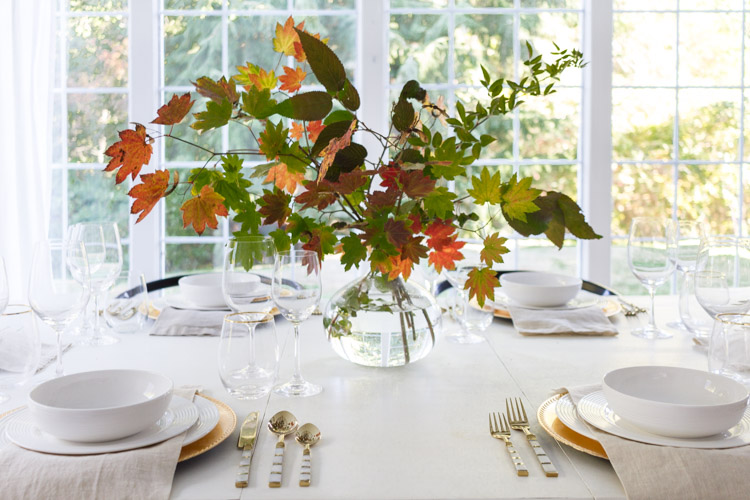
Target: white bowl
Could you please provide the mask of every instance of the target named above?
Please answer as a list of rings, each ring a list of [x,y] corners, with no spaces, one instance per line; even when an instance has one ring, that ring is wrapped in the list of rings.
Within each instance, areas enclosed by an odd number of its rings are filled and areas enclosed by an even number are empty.
[[[220,307],[226,305],[223,295],[222,288],[222,273],[206,273],[184,276],[178,280],[179,289],[183,296],[196,306],[209,307]]]
[[[734,426],[741,420],[748,404],[748,390],[740,383],[722,375],[691,369],[660,366],[638,366],[614,370],[605,375],[603,383],[603,392],[609,407],[620,417],[654,434],[679,438],[698,438],[718,434]]]
[[[140,370],[126,370],[122,369],[85,372],[64,376],[44,382],[32,390],[29,395],[29,411],[35,423],[42,431],[64,440],[84,442],[99,442],[120,439],[137,433],[147,428],[159,420],[165,412],[172,398],[173,384],[169,378],[156,373]]]
[[[576,277],[552,273],[540,272],[512,272],[500,275],[501,289],[509,298],[520,305],[534,307],[555,307],[564,305],[575,297],[581,289],[582,280]]]

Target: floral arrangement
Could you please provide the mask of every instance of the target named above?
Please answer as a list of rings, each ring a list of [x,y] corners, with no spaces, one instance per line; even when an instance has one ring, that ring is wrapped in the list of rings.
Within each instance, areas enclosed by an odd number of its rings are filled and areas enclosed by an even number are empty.
[[[466,170],[495,139],[476,131],[487,120],[509,113],[522,104],[525,97],[549,95],[563,70],[583,67],[581,52],[556,50],[554,63],[547,63],[527,45],[529,59],[524,62],[529,74],[516,83],[502,78],[493,80],[483,66],[481,84],[487,91],[486,103],[469,108],[457,101],[454,117],[439,102],[433,103],[417,81],[408,81],[390,110],[391,128],[386,133],[372,130],[356,116],[361,100],[338,57],[317,34],[311,34],[291,18],[276,27],[273,49],[281,55],[276,69],[265,69],[250,63],[237,67],[238,75],[216,80],[203,76],[193,83],[198,94],[208,99],[204,110],[196,113],[191,127],[201,133],[233,124],[247,128],[254,148],[216,152],[180,138],[177,127],[195,105],[190,93],[175,96],[158,110],[153,124],[164,125],[164,130],[148,131],[142,123],[119,133],[120,139],[105,151],[111,159],[104,170],[116,172],[116,183],[136,177],[151,158],[153,141],[166,138],[190,144],[206,153],[205,166],[192,170],[187,181],[166,169],[144,174],[128,194],[134,199],[131,211],[141,222],[161,198],[174,194],[180,184],[190,196],[181,207],[185,227],[191,225],[199,235],[208,227],[217,228],[218,217],[230,217],[242,227],[236,235],[257,234],[261,225],[276,225],[270,233],[280,250],[297,243],[322,255],[339,252],[346,269],[366,262],[371,272],[390,280],[409,277],[412,268],[425,258],[436,270],[453,269],[463,256],[457,230],[473,231],[482,242],[481,257],[483,266],[472,270],[465,288],[482,305],[487,297],[493,300],[498,281],[491,268],[509,251],[498,231],[485,234],[488,221],[480,221],[476,213],[462,213],[459,203],[465,200],[498,208],[493,218],[502,216],[513,229],[525,236],[543,234],[561,248],[566,230],[582,239],[600,238],[585,221],[578,205],[566,194],[531,187],[531,178],[502,178],[485,167],[471,181],[467,197],[460,198],[448,188],[448,182],[466,176]],[[379,152],[368,151],[357,139],[368,134],[379,143]],[[323,90],[301,91],[311,72]],[[245,158],[262,158],[265,163],[246,168]],[[452,131],[448,137],[435,130],[438,120]],[[260,181],[263,194],[252,194],[249,188]],[[295,65],[281,65],[293,56]],[[256,136],[253,126],[263,128]]]

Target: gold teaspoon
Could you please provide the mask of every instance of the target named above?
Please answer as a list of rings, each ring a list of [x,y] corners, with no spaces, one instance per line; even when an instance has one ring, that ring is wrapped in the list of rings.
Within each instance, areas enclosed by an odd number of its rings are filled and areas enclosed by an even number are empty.
[[[304,446],[303,459],[301,467],[299,485],[303,487],[309,486],[311,481],[311,462],[310,447],[319,441],[321,437],[321,432],[314,424],[306,423],[299,428],[295,435],[295,439],[299,444]]]
[[[284,440],[285,436],[293,432],[297,429],[298,423],[296,417],[291,413],[287,411],[280,411],[271,417],[268,423],[268,430],[279,437],[276,445],[272,468],[269,480],[269,487],[273,488],[277,488],[281,486],[285,445]]]

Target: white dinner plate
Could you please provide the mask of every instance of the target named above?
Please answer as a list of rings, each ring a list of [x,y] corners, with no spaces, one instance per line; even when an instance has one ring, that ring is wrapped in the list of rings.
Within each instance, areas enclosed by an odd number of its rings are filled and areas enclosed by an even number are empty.
[[[40,452],[67,455],[89,455],[122,451],[144,447],[164,441],[178,435],[193,426],[198,419],[199,411],[196,405],[184,398],[174,395],[167,410],[162,418],[150,427],[134,435],[117,440],[97,443],[86,443],[61,440],[43,432],[35,425],[27,408],[23,408],[8,415],[5,419],[5,434],[10,441],[21,447]]]
[[[602,391],[596,391],[583,397],[577,405],[577,410],[580,417],[599,429],[614,435],[635,441],[651,444],[676,447],[710,449],[721,449],[738,447],[750,444],[750,407],[748,407],[741,421],[734,427],[722,433],[702,438],[673,438],[650,433],[623,419],[615,414],[608,406]]]
[[[567,427],[576,432],[584,436],[597,441],[597,438],[591,431],[583,420],[578,415],[575,404],[569,394],[565,394],[556,401],[555,411],[559,420]]]
[[[568,310],[574,310],[592,306],[598,304],[602,305],[606,304],[607,299],[595,294],[582,290],[571,300],[562,306],[552,307],[542,307],[530,306],[519,304],[511,299],[503,292],[501,288],[495,288],[495,301],[487,301],[494,304],[498,308],[506,308],[510,305],[521,308],[539,310],[539,309]]]
[[[163,299],[166,304],[174,308],[191,310],[214,311],[230,311],[229,307],[225,305],[217,306],[201,306],[195,304],[179,293],[166,295]]]
[[[193,426],[189,429],[183,442],[183,446],[189,445],[205,436],[216,427],[219,421],[220,413],[216,405],[207,399],[202,397],[198,393],[193,401],[198,410],[198,419]]]

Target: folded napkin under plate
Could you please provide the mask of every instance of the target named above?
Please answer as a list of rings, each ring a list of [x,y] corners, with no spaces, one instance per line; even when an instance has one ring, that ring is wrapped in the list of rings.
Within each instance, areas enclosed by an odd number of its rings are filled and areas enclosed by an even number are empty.
[[[614,324],[610,321],[598,305],[571,309],[530,309],[508,304],[507,307],[516,330],[523,335],[529,336],[542,335],[573,335],[612,336],[617,335],[618,331]]]
[[[706,499],[710,498],[733,499],[746,499],[750,488],[750,476],[746,473],[750,468],[750,445],[725,449],[700,449],[652,445],[621,438],[600,430],[593,426],[585,424],[603,447],[624,488],[629,499]],[[576,405],[585,396],[600,389],[599,385],[572,387],[567,391]]]
[[[215,311],[179,309],[171,307],[164,307],[160,313],[150,332],[151,336],[220,336],[224,317],[231,312],[227,310]]]

